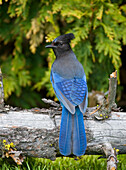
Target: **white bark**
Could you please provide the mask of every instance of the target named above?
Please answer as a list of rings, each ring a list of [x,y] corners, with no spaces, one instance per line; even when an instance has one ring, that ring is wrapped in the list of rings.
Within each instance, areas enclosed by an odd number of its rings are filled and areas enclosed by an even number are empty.
[[[59,129],[61,117],[61,112],[56,113],[55,119],[57,127],[55,127],[54,121],[50,118],[49,113],[52,111],[49,109],[34,109],[28,110],[18,111],[10,110],[5,113],[0,113],[0,140],[7,140],[8,142],[12,142],[16,145],[17,149],[23,151],[27,155],[31,156],[47,158],[51,159],[55,159],[57,154],[59,154],[58,149],[58,145]],[[126,113],[122,112],[112,112],[110,117],[105,120],[99,121],[87,115],[84,119],[85,126],[87,139],[87,147],[86,154],[103,154],[103,147],[105,143],[109,143],[115,148],[120,149],[119,153],[126,153]],[[90,112],[90,108],[89,110],[88,112]],[[1,149],[0,152],[1,154]]]

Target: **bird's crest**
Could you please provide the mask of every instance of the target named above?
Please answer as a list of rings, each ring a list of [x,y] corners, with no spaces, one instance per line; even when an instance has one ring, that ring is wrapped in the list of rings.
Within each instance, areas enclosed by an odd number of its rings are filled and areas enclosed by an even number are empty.
[[[71,40],[75,38],[74,34],[72,33],[67,33],[69,34],[65,34],[58,37],[53,40],[54,43],[59,42],[70,43]]]

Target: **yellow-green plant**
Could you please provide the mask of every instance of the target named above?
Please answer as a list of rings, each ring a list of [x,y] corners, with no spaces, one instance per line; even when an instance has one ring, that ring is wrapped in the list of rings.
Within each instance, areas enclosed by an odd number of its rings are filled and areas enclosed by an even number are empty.
[[[3,151],[8,150],[11,148],[15,148],[15,146],[13,142],[9,143],[5,140],[3,140],[2,145],[2,147]]]

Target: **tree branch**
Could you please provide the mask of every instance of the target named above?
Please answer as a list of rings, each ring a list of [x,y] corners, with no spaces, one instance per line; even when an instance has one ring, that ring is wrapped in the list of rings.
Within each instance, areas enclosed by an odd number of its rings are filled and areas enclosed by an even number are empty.
[[[107,100],[105,96],[103,100],[102,99],[102,104],[95,109],[97,110],[94,110],[94,111],[89,114],[92,115],[94,114],[94,117],[98,120],[103,120],[109,118],[111,116],[111,112],[112,110],[119,111],[120,111],[120,108],[117,108],[117,106],[115,102],[116,93],[117,83],[117,71],[113,72],[111,75],[110,73],[109,84],[109,89],[108,96]]]

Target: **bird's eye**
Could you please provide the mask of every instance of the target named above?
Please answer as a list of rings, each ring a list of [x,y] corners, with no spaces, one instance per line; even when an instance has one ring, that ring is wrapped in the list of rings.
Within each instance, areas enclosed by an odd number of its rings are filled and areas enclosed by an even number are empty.
[[[62,46],[64,44],[61,42],[59,42],[59,46]]]
[[[61,42],[54,42],[54,45],[57,46],[62,46],[64,44]]]

